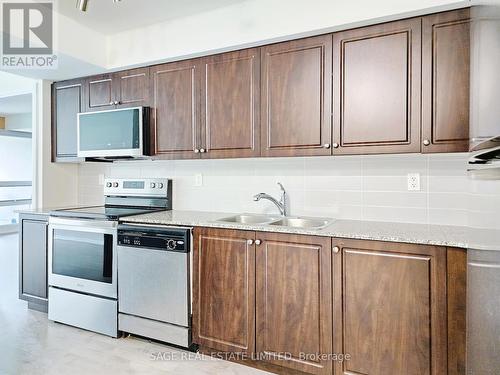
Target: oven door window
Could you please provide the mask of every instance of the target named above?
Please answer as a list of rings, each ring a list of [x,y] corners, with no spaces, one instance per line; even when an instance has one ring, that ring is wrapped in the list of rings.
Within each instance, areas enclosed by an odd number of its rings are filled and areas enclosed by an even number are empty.
[[[66,230],[60,230],[54,229],[53,236],[52,273],[60,275],[107,283],[112,283],[113,243],[113,235],[107,234]]]

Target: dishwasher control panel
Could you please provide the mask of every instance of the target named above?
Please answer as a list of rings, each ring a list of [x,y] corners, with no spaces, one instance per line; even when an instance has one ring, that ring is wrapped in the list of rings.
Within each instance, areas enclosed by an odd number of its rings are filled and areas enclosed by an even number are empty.
[[[143,248],[159,250],[181,252],[186,253],[190,252],[190,229],[161,227],[146,227],[130,225],[120,225],[118,228],[118,245],[121,246]]]

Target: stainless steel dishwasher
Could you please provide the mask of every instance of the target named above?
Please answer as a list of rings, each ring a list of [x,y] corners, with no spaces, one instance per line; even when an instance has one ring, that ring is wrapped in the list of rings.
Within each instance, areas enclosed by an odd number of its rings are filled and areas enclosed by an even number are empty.
[[[145,225],[119,225],[118,230],[118,327],[120,331],[154,339],[188,348],[191,344],[190,264],[191,242],[191,230],[186,228],[161,227]]]

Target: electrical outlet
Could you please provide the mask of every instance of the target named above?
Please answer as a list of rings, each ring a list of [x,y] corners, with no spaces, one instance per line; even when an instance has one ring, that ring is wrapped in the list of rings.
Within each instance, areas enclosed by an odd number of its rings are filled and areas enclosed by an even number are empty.
[[[420,191],[420,174],[418,173],[408,173],[407,177],[408,191]]]
[[[199,187],[203,186],[203,175],[201,174],[195,174],[195,184],[193,184],[197,187]]]

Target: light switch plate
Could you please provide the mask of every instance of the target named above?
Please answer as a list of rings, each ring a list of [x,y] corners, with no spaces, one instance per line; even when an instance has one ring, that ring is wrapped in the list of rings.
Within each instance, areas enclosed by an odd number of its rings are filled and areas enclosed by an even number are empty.
[[[98,175],[99,179],[99,185],[104,185],[104,181],[105,179],[104,174],[100,174]]]
[[[420,191],[420,174],[418,173],[408,173],[407,177],[408,191]]]
[[[195,174],[195,181],[194,185],[195,187],[199,187],[203,186],[203,175],[201,174]]]

